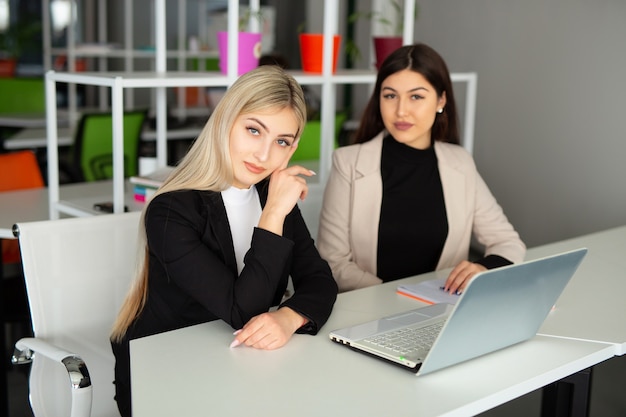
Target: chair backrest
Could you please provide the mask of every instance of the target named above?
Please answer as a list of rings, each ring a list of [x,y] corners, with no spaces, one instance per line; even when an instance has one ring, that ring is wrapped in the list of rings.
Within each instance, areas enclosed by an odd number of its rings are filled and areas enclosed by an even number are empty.
[[[32,151],[19,151],[15,152],[0,154],[0,192],[44,187],[45,185],[36,156]],[[2,261],[4,265],[9,264],[18,263],[20,260],[18,242],[15,240],[1,239],[2,255]]]
[[[78,180],[87,181],[93,181],[113,178],[112,131],[112,113],[86,113],[81,117],[75,136],[73,154],[74,167],[80,171]],[[124,174],[126,178],[138,174],[138,157],[141,133],[147,112],[142,110],[125,112],[123,118],[124,150]]]
[[[0,101],[0,113],[45,113],[45,96],[44,79],[40,77],[30,78],[31,77],[9,78],[0,77],[0,91],[2,91],[2,98]]]
[[[320,120],[311,120],[306,123],[296,151],[291,159],[292,162],[301,161],[319,160],[320,154],[321,124]],[[348,116],[343,112],[337,114],[335,118],[335,148],[338,144],[338,139],[342,126]]]
[[[34,336],[47,342],[77,354],[84,360],[90,374],[93,390],[92,417],[109,416],[119,416],[114,399],[114,360],[109,341],[111,327],[134,276],[140,212],[131,212],[17,224]],[[35,353],[29,380],[31,404],[35,417],[69,416],[70,392],[67,373],[63,366]]]
[[[35,153],[29,150],[6,153],[0,153],[0,191],[11,191],[23,189],[40,188],[45,186],[39,165]]]

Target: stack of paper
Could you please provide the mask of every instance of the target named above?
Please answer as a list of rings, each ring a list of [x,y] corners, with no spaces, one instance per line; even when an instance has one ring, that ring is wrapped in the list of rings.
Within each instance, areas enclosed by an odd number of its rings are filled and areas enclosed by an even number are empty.
[[[131,176],[129,180],[134,186],[134,200],[141,202],[147,202],[154,195],[156,191],[167,178],[174,169],[174,167],[166,166],[146,175],[140,176]]]
[[[414,284],[409,284],[399,285],[397,288],[397,293],[410,297],[427,304],[446,303],[451,304],[455,304],[459,298],[459,295],[443,291],[443,287],[445,284],[446,278],[440,278],[421,282]]]

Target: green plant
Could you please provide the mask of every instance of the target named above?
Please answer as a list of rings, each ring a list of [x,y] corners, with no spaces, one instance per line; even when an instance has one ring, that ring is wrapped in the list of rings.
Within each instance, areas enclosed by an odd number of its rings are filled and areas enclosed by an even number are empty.
[[[0,58],[19,58],[23,51],[35,48],[38,42],[40,42],[41,28],[41,23],[37,21],[29,21],[25,23],[19,23],[11,25],[3,32],[0,32]]]
[[[359,19],[363,18],[371,21],[375,21],[388,29],[386,34],[392,36],[402,36],[404,25],[403,0],[391,0],[390,3],[394,9],[395,15],[394,21],[390,20],[386,15],[378,11],[367,11],[363,12],[359,11],[353,13],[348,16],[347,24],[355,24]],[[345,51],[353,63],[361,58],[361,53],[359,48],[353,39],[347,39],[345,46]],[[417,2],[415,5],[415,10],[414,19],[417,20],[419,11],[419,9]]]
[[[240,32],[247,31],[249,27],[251,19],[257,19],[262,26],[264,18],[261,10],[256,11],[252,11],[248,6],[239,16],[238,27]]]
[[[394,21],[389,19],[382,13],[378,11],[359,12],[359,10],[348,17],[348,23],[353,23],[361,18],[365,18],[369,20],[373,20],[379,23],[388,29],[386,35],[397,36],[402,36],[404,19],[403,1],[399,0],[391,0],[390,3],[393,8],[395,13],[395,17]],[[415,5],[415,10],[414,19],[418,19],[419,8],[417,2]]]
[[[11,58],[15,58],[19,57],[21,51],[19,43],[17,37],[15,26],[11,26],[5,31],[0,33],[0,58],[6,59]]]

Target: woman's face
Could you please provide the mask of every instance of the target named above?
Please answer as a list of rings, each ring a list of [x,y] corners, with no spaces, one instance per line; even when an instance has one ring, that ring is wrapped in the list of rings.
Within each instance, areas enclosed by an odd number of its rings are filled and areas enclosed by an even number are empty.
[[[296,139],[299,129],[298,121],[292,109],[288,108],[270,110],[266,112],[242,114],[237,117],[230,133],[229,147],[234,176],[234,186],[241,189],[248,188],[267,177],[275,170],[288,161],[297,148]]]
[[[438,110],[443,108],[446,104],[445,91],[440,98],[434,87],[420,73],[409,70],[402,70],[387,77],[381,84],[380,101],[380,109],[384,125],[388,132],[399,142],[418,149],[425,149],[431,146],[431,131]]]

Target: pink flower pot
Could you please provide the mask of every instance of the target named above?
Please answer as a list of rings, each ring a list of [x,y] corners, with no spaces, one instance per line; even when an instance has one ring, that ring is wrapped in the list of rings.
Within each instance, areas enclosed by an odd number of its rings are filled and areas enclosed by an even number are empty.
[[[238,47],[238,69],[237,74],[241,75],[259,66],[259,61],[261,54],[261,33],[239,32]],[[218,38],[219,60],[219,67],[222,74],[227,74],[228,68],[228,32],[221,31],[217,33]]]

